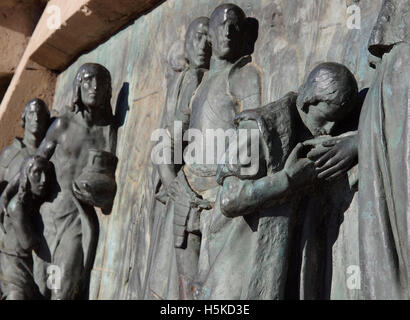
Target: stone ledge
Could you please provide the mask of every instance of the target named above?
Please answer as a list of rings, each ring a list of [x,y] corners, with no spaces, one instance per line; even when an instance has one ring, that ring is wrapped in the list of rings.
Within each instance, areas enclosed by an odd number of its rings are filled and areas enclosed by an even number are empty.
[[[42,42],[37,46],[33,46],[32,50],[31,59],[37,63],[51,70],[58,71],[62,71],[67,67],[81,54],[94,48],[145,12],[151,9],[164,0],[119,0],[115,1],[101,0],[78,0],[76,10],[68,10],[67,4],[60,4],[61,1],[50,1],[49,6],[54,5],[61,6],[61,11],[70,13],[63,18],[63,24],[60,29],[43,33]],[[40,27],[47,27],[47,20],[52,16],[45,11],[42,18]]]
[[[50,108],[53,102],[56,78],[58,73],[66,68],[77,58],[86,51],[91,50],[132,22],[141,15],[155,7],[165,0],[50,0],[38,23],[18,65],[13,78],[4,96],[0,106],[0,150],[10,143],[15,136],[23,134],[19,124],[22,111],[26,102],[35,97],[43,98]],[[47,27],[47,22],[50,18],[52,13],[48,13],[47,8],[53,5],[60,7],[62,25],[60,29],[53,30]],[[33,64],[38,67],[31,68]]]

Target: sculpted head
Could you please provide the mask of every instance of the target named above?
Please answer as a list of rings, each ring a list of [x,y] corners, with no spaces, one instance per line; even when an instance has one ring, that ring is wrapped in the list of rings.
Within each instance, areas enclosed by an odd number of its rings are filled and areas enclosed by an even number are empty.
[[[355,78],[348,68],[341,64],[329,62],[318,65],[309,75],[305,83],[301,88],[297,100],[297,107],[301,116],[305,123],[313,122],[314,123],[334,123],[344,120],[350,112],[354,109],[357,104],[358,98],[358,86]]]
[[[93,63],[86,63],[80,67],[74,81],[74,94],[72,108],[74,112],[86,110],[90,112],[96,112],[112,114],[111,103],[112,90],[111,83],[111,76],[109,71],[102,65]]]
[[[199,17],[190,24],[186,33],[185,42],[185,49],[188,61],[191,67],[198,68],[207,68],[209,64],[211,53],[211,49],[208,37],[209,25],[209,18],[205,17]]]
[[[31,133],[36,136],[39,134],[43,133],[47,130],[50,119],[50,113],[44,101],[36,98],[37,99],[30,100],[26,105],[23,112],[22,117],[22,126],[26,131]]]
[[[32,195],[36,197],[41,197],[45,195],[47,183],[48,183],[50,163],[47,159],[39,156],[32,156],[25,160],[25,161],[22,165],[20,177],[20,185],[25,186],[25,192],[31,192]]]
[[[410,43],[410,1],[406,0],[384,0],[378,18],[371,35],[368,46],[370,53],[375,56],[381,58],[383,54],[391,50],[394,45],[403,42]]]
[[[210,18],[209,31],[212,48],[212,56],[222,59],[233,61],[241,56],[245,31],[246,16],[242,9],[236,5],[232,4],[222,4],[215,9]]]

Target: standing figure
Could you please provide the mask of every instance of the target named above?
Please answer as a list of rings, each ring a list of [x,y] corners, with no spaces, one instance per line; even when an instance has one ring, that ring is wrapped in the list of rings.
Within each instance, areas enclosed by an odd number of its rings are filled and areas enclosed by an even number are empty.
[[[158,170],[162,186],[156,196],[158,200],[166,204],[165,213],[155,211],[154,238],[154,246],[150,249],[153,261],[149,275],[149,288],[148,297],[175,299],[180,297],[178,282],[178,274],[175,251],[173,244],[173,237],[174,201],[168,197],[174,198],[176,194],[172,184],[182,166],[182,161],[174,161],[174,146],[178,145],[182,152],[183,147],[182,136],[175,139],[174,131],[180,129],[183,134],[189,126],[190,114],[190,102],[195,91],[201,82],[203,77],[209,66],[211,52],[208,40],[209,17],[198,17],[188,27],[185,39],[184,49],[188,66],[174,78],[174,82],[169,82],[163,124],[171,143],[163,149],[155,148],[158,152],[169,152],[171,156],[171,163],[156,164],[156,169]],[[183,268],[180,264],[179,269]]]
[[[217,7],[210,16],[209,35],[212,47],[212,53],[209,72],[205,75],[191,102],[191,110],[189,128],[189,133],[197,133],[201,137],[195,137],[195,156],[188,146],[184,152],[185,165],[174,181],[174,186],[177,191],[174,202],[174,244],[176,252],[180,283],[183,288],[181,298],[193,298],[194,290],[199,291],[202,282],[209,272],[208,253],[207,247],[208,243],[207,231],[212,217],[215,213],[213,208],[219,188],[216,178],[218,165],[220,157],[227,147],[225,140],[230,131],[234,130],[234,118],[240,112],[247,109],[259,107],[261,103],[261,80],[258,68],[252,64],[250,56],[244,56],[245,49],[249,47],[246,41],[248,22],[244,12],[240,7],[232,4],[224,4]],[[218,150],[219,142],[223,142],[223,150]],[[197,282],[198,286],[193,283]]]
[[[19,300],[38,299],[39,295],[37,286],[34,281],[33,272],[33,261],[32,250],[36,249],[39,244],[40,232],[37,228],[37,222],[39,215],[39,209],[44,197],[47,192],[50,164],[46,159],[38,156],[32,156],[23,163],[20,170],[20,174],[19,189],[17,193],[8,204],[8,213],[5,217],[4,224],[7,233],[3,237],[2,244],[0,250],[0,261],[2,270],[1,281],[3,290],[4,298],[8,300]]]
[[[5,148],[0,155],[0,195],[9,181],[13,179],[18,172],[24,159],[35,154],[38,147],[42,141],[48,129],[50,121],[50,113],[45,103],[40,99],[33,99],[26,104],[22,116],[22,126],[25,130],[23,139],[15,138],[12,144]]]
[[[357,133],[360,111],[358,87],[355,77],[344,65],[330,62],[318,65],[310,74],[298,93],[297,104],[298,114],[307,133],[304,138],[300,137],[305,145],[310,145],[314,148],[307,154],[308,158],[314,161],[318,178],[313,189],[303,196],[298,210],[297,225],[292,250],[291,275],[289,281],[293,291],[290,298],[311,299],[329,299],[333,297],[352,297],[353,291],[346,287],[346,270],[350,264],[358,263],[357,252],[354,248],[357,243],[357,218],[354,199],[357,185]]]
[[[87,287],[96,249],[98,238],[98,222],[93,205],[109,211],[116,192],[113,182],[116,163],[114,159],[115,132],[113,128],[113,118],[111,104],[112,87],[110,73],[106,68],[98,64],[87,63],[81,66],[77,73],[74,83],[72,110],[54,121],[37,153],[51,160],[55,168],[57,183],[55,187],[55,198],[50,202],[46,202],[40,209],[44,224],[44,234],[51,257],[50,261],[45,261],[61,268],[61,289],[54,290],[51,295],[51,299],[73,299],[81,297]],[[93,172],[93,164],[102,168]],[[39,272],[41,277],[45,276],[43,267]],[[112,181],[108,183],[100,185],[101,181]],[[107,192],[102,191],[105,185]],[[106,180],[100,178],[106,176]]]
[[[359,232],[361,291],[364,299],[410,299],[409,267],[409,222],[409,154],[409,138],[410,64],[410,2],[406,0],[385,0],[369,42],[369,52],[375,56],[381,58],[381,62],[377,65],[377,74],[365,100],[360,120],[359,131]]]
[[[21,124],[25,131],[23,139],[15,138],[12,144],[11,144],[4,149],[0,155],[0,196],[8,184],[18,173],[23,162],[26,157],[34,155],[37,149],[44,137],[50,124],[50,113],[45,103],[40,99],[33,99],[28,102],[25,107],[22,116]],[[7,210],[5,203],[0,200],[0,227],[3,227],[3,216]],[[2,240],[2,235],[0,232],[0,244]]]
[[[174,296],[178,297],[177,289],[178,285],[165,285],[171,279],[176,279],[176,276],[170,276],[176,268],[174,259],[159,267],[159,262],[154,263],[154,256],[160,250],[166,250],[159,242],[163,242],[164,235],[163,231],[164,227],[164,220],[166,208],[166,203],[168,198],[167,191],[163,183],[159,174],[158,166],[153,165],[152,184],[155,194],[150,201],[150,209],[153,223],[152,232],[154,240],[150,243],[147,272],[145,278],[144,286],[140,291],[142,292],[141,296],[151,300],[156,295],[160,297],[170,297]],[[178,40],[170,47],[167,57],[167,65],[166,76],[167,90],[166,99],[161,122],[161,128],[165,128],[169,118],[175,113],[176,105],[175,101],[178,97],[179,89],[176,80],[180,73],[186,69],[188,64],[184,48],[184,41]],[[157,267],[162,269],[159,273],[163,277],[156,276],[151,280],[151,275],[157,273]],[[173,287],[176,289],[174,293],[171,293]],[[169,287],[171,290],[165,293]]]

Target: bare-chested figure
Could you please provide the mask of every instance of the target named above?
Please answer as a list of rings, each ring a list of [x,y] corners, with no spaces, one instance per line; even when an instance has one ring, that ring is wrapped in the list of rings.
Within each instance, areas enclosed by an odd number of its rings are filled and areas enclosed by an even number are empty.
[[[74,93],[73,110],[58,118],[51,127],[39,148],[38,154],[50,159],[54,165],[59,189],[53,201],[44,205],[40,211],[42,215],[45,227],[44,233],[51,256],[51,263],[60,267],[62,276],[61,283],[61,290],[57,290],[52,293],[52,298],[61,299],[72,299],[77,297],[82,291],[87,274],[90,270],[92,257],[95,253],[96,238],[96,225],[92,221],[92,208],[89,204],[81,203],[73,196],[72,190],[74,182],[82,173],[87,163],[90,149],[93,149],[115,153],[113,139],[113,117],[110,103],[112,91],[110,72],[104,67],[97,64],[84,64],[78,71],[74,84]],[[98,202],[93,204],[98,207]],[[92,182],[88,187],[92,188]]]

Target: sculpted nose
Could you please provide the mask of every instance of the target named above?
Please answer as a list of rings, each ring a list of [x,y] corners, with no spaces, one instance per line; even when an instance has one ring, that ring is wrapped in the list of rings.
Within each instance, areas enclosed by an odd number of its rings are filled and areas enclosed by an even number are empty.
[[[97,81],[98,80],[94,79],[92,81],[92,87],[95,91],[97,88]]]
[[[235,31],[235,26],[231,24],[226,24],[224,29],[224,33],[227,38],[230,39],[231,39]]]
[[[227,24],[225,24],[224,29],[224,34],[227,38],[228,37],[230,36],[230,26]]]
[[[200,41],[199,44],[199,48],[200,50],[204,50],[206,44],[206,40],[204,36]]]

